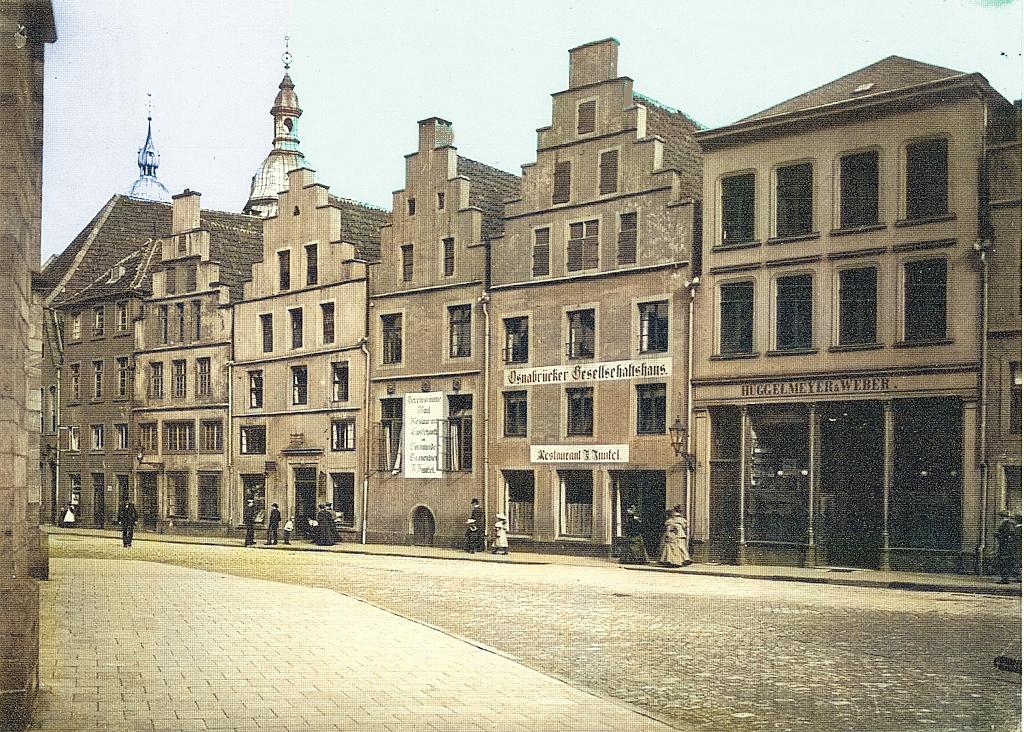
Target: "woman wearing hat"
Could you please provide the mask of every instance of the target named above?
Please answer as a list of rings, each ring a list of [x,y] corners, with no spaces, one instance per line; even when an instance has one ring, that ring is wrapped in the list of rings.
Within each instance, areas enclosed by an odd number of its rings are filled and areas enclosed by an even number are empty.
[[[481,529],[474,518],[470,518],[466,520],[465,550],[471,554],[484,549],[483,540],[483,533]]]
[[[688,527],[680,509],[677,507],[671,511],[667,512],[662,543],[662,549],[660,557],[660,564],[667,567],[678,568],[692,563],[686,546]]]
[[[507,517],[502,513],[496,513],[496,522],[494,526],[495,530],[495,539],[491,554],[499,554],[508,555],[507,522]]]

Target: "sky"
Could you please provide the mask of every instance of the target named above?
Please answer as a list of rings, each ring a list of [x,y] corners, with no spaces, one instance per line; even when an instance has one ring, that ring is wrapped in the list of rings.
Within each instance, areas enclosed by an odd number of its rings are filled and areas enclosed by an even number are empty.
[[[247,199],[251,177],[270,149],[273,135],[270,109],[283,73],[281,58],[286,34],[293,60],[290,72],[304,112],[299,125],[302,152],[332,193],[390,209],[392,192],[404,186],[404,155],[416,150],[417,120],[436,115],[452,121],[459,153],[514,173],[535,159],[536,129],[550,123],[550,94],[568,86],[568,49],[609,36],[619,40],[619,74],[634,79],[635,90],[685,112],[706,127],[722,126],[893,54],[984,76],[1011,101],[1022,96],[1022,0],[859,0],[845,3],[795,0],[658,0],[554,0],[407,2],[396,0],[174,0],[53,0],[59,41],[46,48],[43,195],[43,261],[62,250],[114,194],[126,192],[138,175],[136,155],[146,136],[147,94],[152,94],[153,134],[162,159],[157,176],[173,194],[188,188],[202,192],[202,207],[239,212]]]

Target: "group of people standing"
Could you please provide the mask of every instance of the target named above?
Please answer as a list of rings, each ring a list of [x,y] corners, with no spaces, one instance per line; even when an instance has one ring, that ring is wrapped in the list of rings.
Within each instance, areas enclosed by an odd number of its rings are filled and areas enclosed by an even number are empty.
[[[474,498],[471,502],[470,516],[466,521],[465,550],[470,553],[482,552],[486,550],[486,536],[484,526],[486,520],[478,498]],[[508,555],[509,551],[507,517],[502,513],[496,513],[496,521],[494,525],[494,538],[491,553],[496,554]]]
[[[673,509],[666,511],[661,540],[658,564],[664,567],[679,568],[693,563],[688,550],[688,523],[682,511],[681,506],[677,505]],[[623,520],[623,531],[627,540],[620,559],[622,564],[648,564],[650,560],[644,540],[644,524],[635,505],[629,505]]]

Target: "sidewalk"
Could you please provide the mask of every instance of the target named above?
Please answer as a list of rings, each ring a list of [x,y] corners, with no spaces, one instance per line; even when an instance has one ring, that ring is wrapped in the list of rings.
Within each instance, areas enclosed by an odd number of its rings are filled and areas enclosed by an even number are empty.
[[[819,567],[810,568],[782,566],[707,564],[692,564],[684,569],[671,569],[654,566],[621,565],[623,569],[631,571],[705,575],[729,578],[796,582],[842,586],[919,591],[1014,596],[1021,596],[1021,583],[1004,585],[987,576],[899,572],[862,569]],[[487,553],[471,555],[457,549],[419,546],[343,543],[324,548],[301,540],[286,546],[281,544],[271,548],[257,542],[256,548],[269,551],[309,551],[464,561],[535,565],[551,564],[606,567],[616,564],[615,560],[591,557],[515,552],[507,556],[498,556]],[[149,532],[135,532],[135,541],[146,541],[238,547],[242,543],[236,538],[172,535]],[[120,530],[70,529],[46,526],[42,529],[52,536],[94,536],[120,540]]]

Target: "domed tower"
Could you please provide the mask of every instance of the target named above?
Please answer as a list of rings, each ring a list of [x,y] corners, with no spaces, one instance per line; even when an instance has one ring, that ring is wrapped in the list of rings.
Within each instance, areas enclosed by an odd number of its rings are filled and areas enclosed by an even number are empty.
[[[147,119],[147,136],[143,147],[139,149],[137,161],[140,173],[130,188],[127,195],[134,199],[166,203],[171,203],[171,196],[168,190],[157,178],[157,171],[160,159],[159,153],[153,141],[152,132],[152,118],[150,109]]]
[[[309,166],[299,148],[298,119],[302,113],[293,83],[288,73],[292,55],[286,50],[282,57],[285,73],[279,85],[279,91],[270,112],[274,121],[274,131],[273,148],[253,176],[248,200],[243,209],[243,213],[267,217],[278,214],[278,193],[288,188],[288,170]]]

